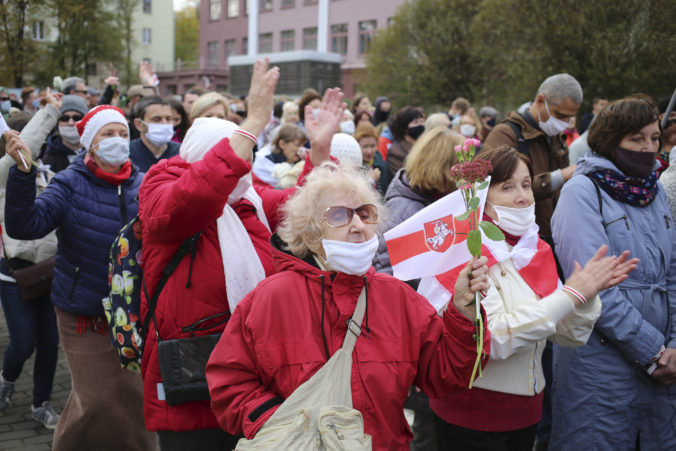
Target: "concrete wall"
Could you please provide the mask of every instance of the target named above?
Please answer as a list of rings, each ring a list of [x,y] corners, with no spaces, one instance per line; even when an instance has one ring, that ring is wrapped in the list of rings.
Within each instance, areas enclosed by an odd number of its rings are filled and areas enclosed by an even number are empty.
[[[136,64],[144,59],[149,59],[155,72],[173,70],[175,57],[174,40],[174,23],[173,0],[151,0],[151,14],[143,13],[143,0],[140,0],[134,19],[134,33],[137,44],[132,51],[132,61]],[[143,44],[143,28],[151,29],[151,44]]]

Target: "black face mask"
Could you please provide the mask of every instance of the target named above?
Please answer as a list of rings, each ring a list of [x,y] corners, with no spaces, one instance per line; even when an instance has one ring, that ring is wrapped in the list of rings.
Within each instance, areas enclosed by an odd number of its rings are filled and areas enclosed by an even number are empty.
[[[412,127],[408,127],[407,133],[412,139],[417,140],[422,134],[425,130],[425,126],[422,124]]]
[[[494,118],[490,118],[492,119],[487,120],[486,125],[491,128],[495,127],[496,123],[496,119]]]
[[[387,111],[376,109],[376,110],[373,117],[373,122],[376,126],[377,125],[383,122],[386,122],[389,116],[389,110]]]
[[[657,155],[657,152],[638,152],[618,147],[615,152],[613,162],[626,176],[645,178],[649,177],[653,170]]]

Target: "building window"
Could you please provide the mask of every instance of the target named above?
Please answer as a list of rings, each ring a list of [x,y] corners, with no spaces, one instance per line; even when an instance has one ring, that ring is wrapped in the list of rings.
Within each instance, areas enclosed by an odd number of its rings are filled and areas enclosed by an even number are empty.
[[[295,49],[295,30],[285,30],[280,33],[281,37],[280,42],[281,42],[280,51],[291,51]]]
[[[303,28],[303,50],[317,50],[317,27],[312,27],[308,28]]]
[[[260,33],[259,36],[259,46],[258,53],[272,53],[273,49],[273,33]]]
[[[245,15],[248,15],[249,13],[249,1],[251,0],[245,0]]]
[[[367,21],[359,21],[359,53],[362,54],[366,53],[374,36],[376,28],[376,20],[371,20]]]
[[[226,59],[231,56],[237,55],[237,40],[235,39],[225,40],[225,57]]]
[[[143,0],[143,13],[147,14],[151,14],[151,0]]]
[[[315,4],[319,1],[317,0],[304,0],[304,4],[308,5],[309,4]]]
[[[259,7],[261,12],[262,11],[271,11],[273,7],[273,1],[271,0],[260,0]],[[248,9],[247,12],[248,14]]]
[[[44,22],[42,21],[38,21],[33,24],[33,39],[36,40],[44,40]]]
[[[142,43],[147,45],[151,43],[151,35],[152,29],[150,28],[143,28],[142,33]]]
[[[210,0],[209,5],[210,5],[209,12],[209,20],[214,21],[215,21],[219,20],[221,16],[222,0]]]
[[[229,18],[238,17],[240,12],[240,0],[227,0],[227,17]]]
[[[242,50],[241,54],[244,55],[248,55],[248,37],[244,37],[242,40]]]
[[[210,67],[214,68],[218,66],[218,42],[216,41],[210,41],[212,42],[208,42],[208,61],[209,67]]]
[[[282,0],[282,8],[288,8],[295,7],[295,0]]]
[[[347,55],[348,28],[348,24],[337,24],[331,26],[331,44],[332,52],[338,53],[342,55]]]

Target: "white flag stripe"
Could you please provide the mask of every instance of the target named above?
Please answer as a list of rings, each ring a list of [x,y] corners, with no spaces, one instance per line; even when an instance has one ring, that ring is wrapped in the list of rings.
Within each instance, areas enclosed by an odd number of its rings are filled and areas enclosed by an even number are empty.
[[[408,280],[441,274],[470,260],[472,256],[467,249],[466,241],[464,240],[452,246],[444,252],[438,252],[430,250],[419,254],[393,265],[393,275],[402,280]],[[442,218],[449,215],[458,216],[466,211],[462,191],[458,189],[418,212],[400,224],[384,234],[385,242],[401,237],[417,233],[424,232],[426,223]],[[487,186],[476,194],[480,200],[479,213],[481,218],[488,190]]]

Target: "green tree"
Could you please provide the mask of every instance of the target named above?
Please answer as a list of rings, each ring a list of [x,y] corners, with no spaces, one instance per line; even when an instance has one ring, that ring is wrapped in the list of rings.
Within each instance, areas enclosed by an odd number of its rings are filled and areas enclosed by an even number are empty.
[[[84,2],[80,0],[45,0],[46,9],[50,11],[56,38],[54,42],[50,43],[48,56],[44,65],[40,65],[41,72],[39,77],[49,83],[53,75],[71,76],[76,75],[85,78],[89,68],[98,63],[104,63],[111,62],[118,63],[123,60],[123,52],[122,37],[119,27],[117,8],[112,8],[108,1],[102,0],[88,0]]]
[[[133,63],[131,55],[133,47],[138,44],[134,36],[134,31],[133,22],[134,14],[140,4],[140,0],[119,0],[119,7],[117,16],[118,26],[121,35],[123,52],[121,64],[120,65],[122,69],[120,82],[128,86],[131,85],[137,75],[137,67]]]
[[[672,94],[676,77],[676,36],[671,28],[676,13],[676,3],[672,0],[601,0],[594,2],[582,0],[483,0],[471,3],[463,0],[413,0],[404,4],[395,17],[393,25],[377,34],[367,58],[367,90],[372,95],[389,94],[398,106],[407,103],[423,105],[446,104],[459,95],[469,97],[477,104],[490,103],[504,111],[534,97],[536,89],[544,78],[557,72],[568,72],[579,80],[586,94],[583,109],[587,108],[595,95],[603,94],[610,98],[617,98],[640,91],[659,97]]]
[[[197,8],[193,5],[188,5],[183,9],[175,13],[175,55],[176,59],[180,59],[186,65],[197,62],[199,50],[199,22]]]
[[[497,98],[511,106],[533,98],[540,82],[549,75],[560,72],[567,72],[576,77],[585,91],[585,107],[589,106],[593,97],[602,94],[610,98],[619,98],[638,91],[646,92],[656,97],[672,94],[676,77],[676,37],[672,29],[673,19],[676,15],[676,3],[668,0],[601,0],[594,2],[579,0],[552,0],[545,2],[534,0],[483,0],[471,28],[472,34],[482,38],[475,42],[475,54],[479,56],[479,82],[474,91],[475,99]],[[505,16],[520,18],[515,21],[505,20]]]
[[[469,24],[478,11],[478,2],[465,0],[418,0],[404,3],[394,18],[393,24],[380,32],[374,40],[367,55],[367,77],[365,86],[368,93],[374,95],[388,94],[396,105],[413,104],[419,105],[448,104],[457,96],[466,95],[471,90],[474,71],[471,50],[472,37],[469,33]]]
[[[24,83],[24,75],[28,66],[35,61],[39,50],[39,45],[33,40],[31,36],[26,34],[26,28],[34,22],[29,19],[43,2],[42,0],[0,0],[0,60],[2,67],[0,76],[3,84],[12,84],[16,87],[22,87]]]

